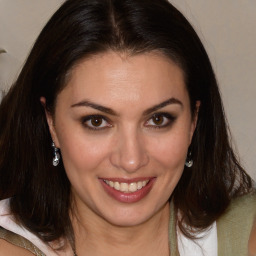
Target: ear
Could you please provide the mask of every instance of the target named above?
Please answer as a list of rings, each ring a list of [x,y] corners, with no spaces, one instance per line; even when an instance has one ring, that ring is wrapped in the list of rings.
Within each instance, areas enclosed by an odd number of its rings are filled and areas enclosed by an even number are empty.
[[[190,133],[190,145],[193,137],[194,132],[196,128],[198,117],[198,115],[201,103],[200,101],[196,101],[195,111],[192,117],[192,123]]]
[[[59,143],[55,128],[54,119],[52,113],[49,112],[46,108],[46,101],[45,97],[40,97],[40,101],[42,105],[44,108],[45,113],[47,122],[48,124],[50,135],[51,133],[52,140],[55,144],[56,147],[59,148]]]

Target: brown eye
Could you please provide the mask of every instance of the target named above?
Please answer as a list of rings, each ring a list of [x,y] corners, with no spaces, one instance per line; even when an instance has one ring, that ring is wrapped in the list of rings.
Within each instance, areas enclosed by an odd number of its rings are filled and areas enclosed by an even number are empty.
[[[90,121],[92,126],[96,127],[100,127],[102,125],[103,121],[104,120],[100,117],[93,117],[93,119],[92,117]]]
[[[163,124],[164,120],[164,117],[161,115],[156,115],[152,118],[152,122],[156,125],[158,126]]]
[[[177,118],[171,115],[172,114],[164,113],[158,113],[156,114],[155,114],[147,121],[145,125],[148,127],[155,128],[162,128],[170,126],[175,120]]]
[[[105,128],[112,127],[112,126],[103,116],[93,115],[91,116],[87,116],[82,122],[85,127],[89,129],[96,130],[100,130]]]

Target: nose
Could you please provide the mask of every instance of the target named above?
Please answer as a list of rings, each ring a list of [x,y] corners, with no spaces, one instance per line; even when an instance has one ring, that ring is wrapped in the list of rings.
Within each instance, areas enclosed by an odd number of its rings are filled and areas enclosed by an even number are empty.
[[[142,135],[135,131],[127,131],[119,135],[116,143],[114,146],[110,159],[111,162],[116,168],[124,170],[125,172],[132,173],[147,165],[149,161],[149,158],[145,148],[145,144],[142,138]]]

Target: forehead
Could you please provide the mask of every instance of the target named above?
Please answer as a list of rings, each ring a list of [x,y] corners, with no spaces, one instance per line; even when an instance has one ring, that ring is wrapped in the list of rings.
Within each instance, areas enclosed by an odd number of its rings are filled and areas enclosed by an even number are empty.
[[[171,60],[159,53],[153,52],[130,56],[128,54],[109,51],[83,60],[73,68],[67,85],[60,94],[66,93],[66,96],[75,103],[83,98],[100,101],[103,105],[105,103],[108,105],[114,101],[118,102],[122,101],[128,104],[134,104],[140,102],[154,101],[157,103],[171,97],[184,98],[187,94],[186,85],[185,87],[183,72],[181,68]]]

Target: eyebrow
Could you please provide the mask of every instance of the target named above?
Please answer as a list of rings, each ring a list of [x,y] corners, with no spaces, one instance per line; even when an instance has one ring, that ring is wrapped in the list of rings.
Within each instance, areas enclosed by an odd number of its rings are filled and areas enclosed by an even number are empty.
[[[111,115],[118,116],[118,115],[115,111],[110,108],[97,104],[87,100],[84,100],[77,103],[71,105],[72,109],[74,107],[89,107],[100,111]],[[175,98],[171,98],[167,100],[148,109],[143,112],[143,115],[149,115],[149,114],[158,110],[165,107],[166,106],[174,104],[178,104],[179,105],[183,108],[183,105],[181,101]]]
[[[158,110],[165,107],[166,106],[174,104],[178,104],[179,105],[183,108],[183,105],[181,101],[175,98],[171,98],[167,100],[150,108],[144,111],[143,114],[144,115],[149,115],[149,114]]]
[[[113,110],[107,107],[94,103],[91,102],[87,100],[83,100],[83,101],[76,103],[70,106],[73,108],[74,107],[89,107],[100,111],[111,115],[117,116],[117,113]]]

